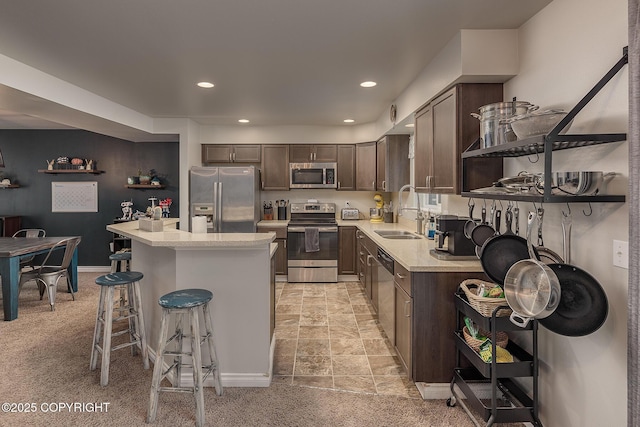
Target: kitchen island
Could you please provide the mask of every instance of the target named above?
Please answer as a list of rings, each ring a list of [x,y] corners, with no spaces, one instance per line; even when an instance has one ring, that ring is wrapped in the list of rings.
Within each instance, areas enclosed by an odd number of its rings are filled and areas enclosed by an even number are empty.
[[[160,296],[179,289],[200,288],[212,291],[214,297],[211,305],[216,349],[220,365],[221,379],[224,387],[266,387],[270,385],[272,370],[273,351],[270,327],[270,317],[273,306],[270,279],[270,261],[273,250],[274,233],[209,233],[197,234],[175,229],[176,220],[165,220],[164,231],[152,232],[139,230],[137,221],[107,226],[107,230],[132,239],[132,256],[131,269],[145,274],[141,284],[142,303],[145,320],[145,329],[152,359],[158,346],[161,310],[157,302]],[[192,384],[192,374],[190,369],[184,369],[181,376],[181,384]],[[212,386],[212,380],[208,378],[204,386]]]

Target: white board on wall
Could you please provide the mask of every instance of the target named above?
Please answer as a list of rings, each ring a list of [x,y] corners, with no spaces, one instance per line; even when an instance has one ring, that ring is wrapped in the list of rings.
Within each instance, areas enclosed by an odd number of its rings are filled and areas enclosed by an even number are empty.
[[[98,183],[94,181],[89,181],[85,182],[52,182],[52,212],[98,212]]]

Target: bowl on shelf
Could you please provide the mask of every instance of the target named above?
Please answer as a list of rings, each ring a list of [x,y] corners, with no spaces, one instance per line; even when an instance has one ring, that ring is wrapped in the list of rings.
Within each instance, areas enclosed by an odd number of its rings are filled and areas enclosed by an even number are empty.
[[[510,123],[513,131],[518,139],[525,139],[534,136],[548,134],[561,120],[565,118],[568,113],[562,110],[546,110],[542,111],[534,111],[504,120],[505,123]],[[558,134],[564,134],[568,131],[572,124],[572,119]]]

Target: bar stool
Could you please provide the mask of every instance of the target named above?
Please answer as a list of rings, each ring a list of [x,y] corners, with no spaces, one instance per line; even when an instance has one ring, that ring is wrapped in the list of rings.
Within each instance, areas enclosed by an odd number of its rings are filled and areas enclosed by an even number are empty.
[[[125,271],[130,271],[131,252],[117,252],[110,255],[109,259],[111,262],[111,273],[117,272],[118,270],[122,272]]]
[[[140,344],[144,369],[149,369],[149,363],[147,346],[139,285],[139,281],[143,278],[143,273],[127,271],[112,273],[98,277],[95,281],[101,288],[94,332],[90,365],[90,370],[95,370],[97,366],[98,353],[102,353],[100,386],[106,386],[108,382],[111,351],[117,350],[128,347],[132,348],[132,355],[136,353],[136,346]],[[128,333],[130,336],[129,341],[111,348],[111,338]],[[113,323],[126,319],[129,323],[129,328],[113,333],[112,331]],[[115,287],[120,289],[119,305],[115,309],[118,313],[117,317],[113,318],[114,308],[114,297]],[[104,325],[104,333],[100,332]],[[126,290],[126,299],[124,296]]]
[[[209,303],[214,296],[210,291],[202,289],[187,289],[171,292],[160,297],[158,303],[162,308],[161,327],[157,355],[155,361],[147,420],[148,423],[154,422],[157,414],[159,392],[190,392],[194,394],[196,410],[196,423],[198,427],[204,425],[204,406],[203,383],[209,374],[213,374],[214,386],[219,397],[223,393],[213,338],[213,331],[209,308]],[[194,387],[180,387],[180,379],[182,367],[193,367]],[[207,341],[209,357],[208,365],[202,366],[201,343]],[[175,386],[161,388],[160,383],[170,372],[174,372],[174,380]],[[200,334],[198,314],[198,308],[202,308],[205,325],[205,335]],[[175,333],[168,339],[169,322],[172,315],[176,315],[176,322]],[[164,356],[173,356],[173,361],[167,370],[163,372]],[[185,334],[183,328],[183,319],[186,314],[189,318],[190,334]],[[183,349],[183,337],[190,338],[190,352]],[[184,356],[192,356],[192,365],[185,365],[182,360]],[[173,351],[167,351],[167,346],[173,341],[177,348]],[[203,376],[203,367],[206,371]]]

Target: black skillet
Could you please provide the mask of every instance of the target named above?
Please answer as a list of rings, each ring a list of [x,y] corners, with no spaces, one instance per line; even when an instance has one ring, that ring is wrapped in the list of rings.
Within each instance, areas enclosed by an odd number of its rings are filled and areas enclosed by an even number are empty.
[[[510,267],[518,261],[530,258],[526,239],[513,233],[511,229],[512,225],[512,212],[507,209],[506,218],[507,231],[503,234],[494,236],[490,238],[485,242],[480,251],[480,258],[483,270],[490,279],[503,286],[506,274]],[[534,247],[534,249],[537,259],[539,255]]]
[[[471,240],[471,233],[477,224],[473,217],[473,215],[475,204],[471,198],[468,205],[469,207],[469,220],[467,220],[465,224],[463,229],[465,237],[466,237]]]
[[[608,312],[608,302],[606,294],[598,281],[585,271],[570,264],[570,237],[571,221],[570,216],[564,215],[563,221],[564,243],[564,256],[566,264],[558,263],[548,265],[557,275],[561,288],[561,296],[559,304],[555,311],[550,316],[538,320],[544,327],[555,333],[566,336],[582,336],[590,334],[600,328],[607,318]]]
[[[474,227],[470,234],[472,242],[478,247],[482,247],[485,242],[490,238],[495,235],[495,229],[490,225],[486,221],[486,209],[483,205],[481,213],[482,222]]]

